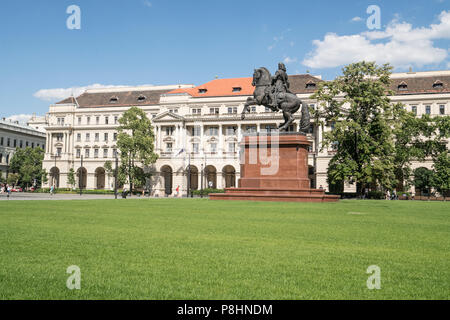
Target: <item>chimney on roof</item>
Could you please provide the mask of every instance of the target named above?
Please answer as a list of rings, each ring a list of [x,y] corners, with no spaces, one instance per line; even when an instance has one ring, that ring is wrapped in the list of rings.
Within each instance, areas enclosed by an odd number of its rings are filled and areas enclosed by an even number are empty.
[[[416,72],[413,72],[413,70],[411,66],[410,65],[408,73],[410,74],[414,74]]]

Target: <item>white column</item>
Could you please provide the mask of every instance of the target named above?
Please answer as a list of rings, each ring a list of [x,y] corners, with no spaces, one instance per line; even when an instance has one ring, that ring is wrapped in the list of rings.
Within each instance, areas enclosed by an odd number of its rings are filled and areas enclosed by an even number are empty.
[[[224,140],[223,130],[223,126],[221,123],[219,126],[219,138],[218,155],[221,156],[223,154],[224,150],[223,151],[224,144],[223,140]]]

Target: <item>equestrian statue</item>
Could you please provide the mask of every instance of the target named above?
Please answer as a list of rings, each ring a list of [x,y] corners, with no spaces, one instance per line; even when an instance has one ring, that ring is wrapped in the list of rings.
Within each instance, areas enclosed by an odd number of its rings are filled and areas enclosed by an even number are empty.
[[[300,122],[300,133],[307,135],[310,125],[310,118],[308,106],[301,101],[296,95],[289,91],[290,86],[285,66],[281,61],[278,65],[278,69],[274,76],[264,67],[254,70],[252,86],[256,87],[255,88],[253,96],[248,98],[244,107],[241,118],[245,120],[245,113],[249,111],[249,107],[253,105],[262,105],[269,108],[275,112],[282,111],[285,122],[278,127],[279,131],[283,132],[287,131],[289,127],[295,120],[293,114],[301,108],[302,115]]]

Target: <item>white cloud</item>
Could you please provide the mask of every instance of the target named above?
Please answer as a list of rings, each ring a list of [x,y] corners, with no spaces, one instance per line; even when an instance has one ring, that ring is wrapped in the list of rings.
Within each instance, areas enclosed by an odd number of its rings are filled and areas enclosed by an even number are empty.
[[[351,21],[353,22],[357,22],[362,21],[362,18],[358,16],[356,16],[352,18]]]
[[[323,40],[313,40],[314,49],[303,61],[304,65],[314,68],[322,68],[335,67],[354,62],[363,60],[374,61],[378,63],[384,63],[388,62],[398,68],[404,69],[410,66],[414,66],[421,67],[425,65],[438,64],[445,62],[448,55],[447,49],[444,49],[434,46],[433,40],[443,40],[450,39],[450,12],[443,11],[439,16],[439,23],[431,25],[427,27],[413,28],[411,24],[403,22],[401,23],[396,19],[392,20],[388,25],[384,31],[370,31],[352,35],[346,35],[340,36],[334,33],[330,33],[326,34]]]
[[[151,8],[152,7],[152,3],[150,1],[146,0],[145,0],[141,2],[145,5],[144,6]]]
[[[288,64],[292,63],[297,62],[297,58],[292,58],[288,56],[289,57],[284,58],[283,62],[287,64]]]
[[[20,123],[25,124],[34,116],[30,114],[16,114],[18,115],[13,115],[6,118],[7,121],[9,121],[9,120],[13,122],[17,121]]]
[[[92,84],[92,85],[76,87],[66,88],[42,89],[34,93],[34,97],[46,101],[57,101],[65,99],[73,95],[78,96],[88,89],[110,88],[119,87],[123,87],[125,86],[112,85]]]

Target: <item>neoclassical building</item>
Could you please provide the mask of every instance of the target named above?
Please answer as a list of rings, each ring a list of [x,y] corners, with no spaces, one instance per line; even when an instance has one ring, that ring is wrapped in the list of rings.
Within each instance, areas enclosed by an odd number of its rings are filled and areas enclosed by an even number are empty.
[[[240,176],[239,151],[239,141],[246,132],[261,132],[273,130],[283,121],[282,114],[269,111],[263,106],[253,106],[245,120],[241,120],[240,114],[247,98],[253,94],[252,78],[234,78],[229,79],[216,79],[199,86],[187,85],[132,87],[88,90],[78,97],[72,97],[50,106],[47,116],[46,136],[47,142],[44,166],[50,174],[49,183],[61,187],[70,187],[67,182],[67,174],[72,167],[82,179],[81,186],[90,189],[114,188],[114,180],[105,173],[104,164],[107,160],[114,161],[117,150],[116,145],[118,120],[122,113],[132,106],[142,108],[152,120],[156,136],[155,149],[160,159],[149,169],[153,174],[148,186],[153,194],[161,197],[166,195],[181,196],[187,194],[188,178],[192,189],[235,187]],[[417,114],[450,115],[450,70],[427,72],[393,73],[391,89],[396,93],[390,98],[394,102],[403,102],[409,110]],[[322,150],[321,145],[323,131],[331,130],[331,124],[322,128],[312,126],[307,138],[312,142],[309,158],[309,175],[312,187],[328,189],[327,178],[328,163],[333,155],[333,150]],[[304,74],[289,76],[290,90],[312,108],[317,108],[317,102],[309,98],[322,80],[319,76]],[[413,163],[415,167],[424,166],[431,169],[432,161]],[[299,114],[289,130],[298,131]],[[356,185],[346,184],[345,191],[355,191]]]
[[[0,177],[7,178],[9,173],[10,162],[17,148],[24,148],[29,147],[33,148],[38,147],[45,148],[46,139],[46,135],[30,126],[21,124],[17,121],[13,122],[2,118],[0,121]]]

